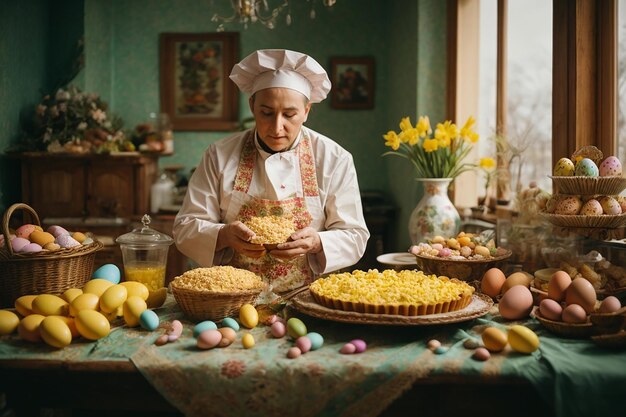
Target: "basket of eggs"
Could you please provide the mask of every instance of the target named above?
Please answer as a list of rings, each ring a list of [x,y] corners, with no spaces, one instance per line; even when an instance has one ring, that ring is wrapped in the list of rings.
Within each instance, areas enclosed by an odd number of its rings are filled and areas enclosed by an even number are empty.
[[[102,243],[94,240],[79,232],[72,234],[60,226],[51,226],[44,232],[38,216],[33,208],[23,203],[18,203],[9,207],[5,212],[2,219],[2,236],[0,236],[0,308],[13,306],[14,301],[22,295],[49,294],[59,294],[70,288],[81,288],[90,279],[93,269],[96,251],[103,247]],[[13,232],[9,227],[12,216],[16,211],[23,211],[30,216],[32,222],[23,224]]]

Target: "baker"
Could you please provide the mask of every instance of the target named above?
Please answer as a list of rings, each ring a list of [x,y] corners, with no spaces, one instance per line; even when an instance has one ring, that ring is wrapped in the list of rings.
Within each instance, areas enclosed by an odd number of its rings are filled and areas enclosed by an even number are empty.
[[[282,49],[269,49],[255,51],[233,67],[230,78],[242,92],[250,94],[249,105],[255,120],[255,127],[219,140],[208,147],[189,181],[187,194],[175,220],[173,233],[178,249],[201,266],[207,267],[227,264],[255,272],[272,285],[274,291],[283,292],[313,281],[317,276],[353,265],[363,256],[369,235],[364,219],[356,172],[351,154],[331,139],[304,126],[312,105],[325,99],[332,86],[327,74],[318,62],[306,54]],[[249,242],[256,234],[243,224],[247,219],[268,214],[290,216],[297,228],[288,241],[268,252],[263,245]]]

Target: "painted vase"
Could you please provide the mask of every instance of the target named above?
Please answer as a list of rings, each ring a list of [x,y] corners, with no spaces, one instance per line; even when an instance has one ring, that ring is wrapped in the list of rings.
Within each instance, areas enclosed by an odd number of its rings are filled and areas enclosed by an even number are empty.
[[[448,188],[452,178],[423,178],[416,180],[422,183],[424,192],[421,199],[411,214],[409,220],[409,234],[413,244],[424,242],[438,235],[445,237],[456,237],[460,229],[461,220],[458,212],[448,196]]]

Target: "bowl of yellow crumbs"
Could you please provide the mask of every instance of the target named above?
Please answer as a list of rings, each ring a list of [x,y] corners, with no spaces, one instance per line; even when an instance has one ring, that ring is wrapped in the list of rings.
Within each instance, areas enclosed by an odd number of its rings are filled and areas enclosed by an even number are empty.
[[[170,284],[171,290],[177,302],[186,316],[195,321],[212,320],[219,320],[237,314],[243,304],[254,304],[259,295],[266,285],[258,275],[250,271],[230,266],[214,266],[207,268],[197,268],[187,271],[173,280]]]
[[[243,223],[256,234],[249,242],[262,245],[268,250],[273,250],[280,244],[288,241],[290,237],[296,230],[293,218],[289,216],[269,215],[265,216],[252,216]]]

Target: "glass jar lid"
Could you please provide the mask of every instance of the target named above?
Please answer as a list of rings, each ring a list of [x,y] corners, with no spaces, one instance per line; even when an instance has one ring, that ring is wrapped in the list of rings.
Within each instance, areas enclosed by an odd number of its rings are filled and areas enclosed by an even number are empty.
[[[173,239],[168,235],[151,228],[148,226],[151,221],[150,215],[145,214],[141,219],[142,227],[137,228],[130,232],[122,235],[116,238],[116,243],[123,245],[127,245],[137,247],[168,246],[173,243]]]

